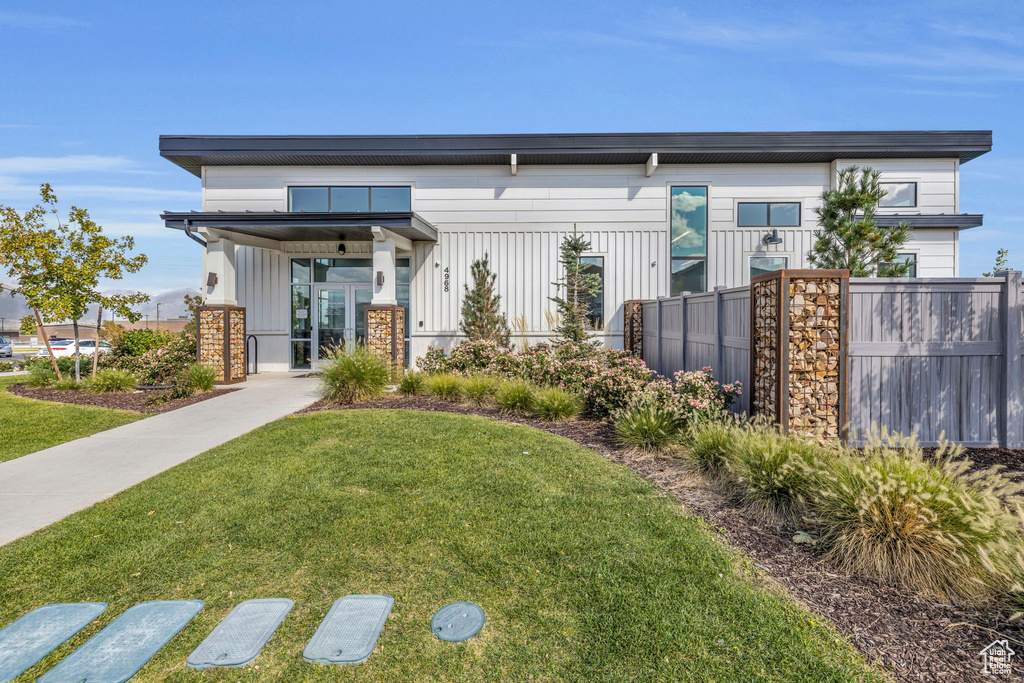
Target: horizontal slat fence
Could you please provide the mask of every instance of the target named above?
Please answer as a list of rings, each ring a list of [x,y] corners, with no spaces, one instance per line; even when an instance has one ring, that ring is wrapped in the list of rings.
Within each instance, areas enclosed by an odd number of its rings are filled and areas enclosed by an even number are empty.
[[[935,445],[941,436],[968,446],[998,446],[1024,449],[1024,364],[1022,360],[1024,320],[1020,273],[1010,271],[991,278],[911,279],[850,278],[849,322],[849,416],[851,433],[863,435],[876,426],[918,436],[925,445]],[[749,410],[750,364],[750,288],[742,287],[643,302],[643,359],[653,370],[668,377],[678,370],[695,370],[709,365],[720,382],[743,381],[744,395],[737,410]]]

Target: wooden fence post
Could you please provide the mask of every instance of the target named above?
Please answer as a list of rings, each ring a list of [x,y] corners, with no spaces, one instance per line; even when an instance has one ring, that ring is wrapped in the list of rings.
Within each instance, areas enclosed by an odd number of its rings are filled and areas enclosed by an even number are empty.
[[[687,307],[687,303],[686,292],[679,294],[680,302],[681,334],[681,351],[680,366],[683,371],[687,370],[687,357],[686,349],[688,328]]]
[[[1021,354],[1022,332],[1020,302],[1021,271],[999,271],[994,276],[1004,278],[1000,309],[1003,316],[1003,376],[1000,406],[1003,447],[1011,449],[1020,449],[1024,445],[1024,367]]]

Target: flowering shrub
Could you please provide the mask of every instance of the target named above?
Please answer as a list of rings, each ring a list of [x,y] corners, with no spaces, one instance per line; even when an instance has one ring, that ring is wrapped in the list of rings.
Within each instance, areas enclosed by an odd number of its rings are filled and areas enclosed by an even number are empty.
[[[133,374],[143,385],[153,385],[176,384],[184,381],[186,370],[196,361],[197,351],[197,342],[194,332],[184,332],[169,338],[165,344],[147,351],[139,355],[124,355],[116,353],[108,353],[101,357],[100,364],[105,367],[118,369]]]
[[[742,386],[740,382],[722,385],[715,381],[710,367],[706,367],[701,370],[675,373],[669,394],[666,398],[666,403],[674,408],[683,421],[699,421],[719,416],[731,406],[736,397],[741,394]]]

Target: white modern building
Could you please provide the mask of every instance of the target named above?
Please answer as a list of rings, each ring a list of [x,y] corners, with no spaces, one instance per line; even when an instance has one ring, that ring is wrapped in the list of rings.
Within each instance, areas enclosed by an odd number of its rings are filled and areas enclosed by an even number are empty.
[[[901,257],[913,262],[916,277],[957,276],[959,231],[981,225],[982,215],[961,213],[959,190],[960,166],[991,149],[991,131],[839,132],[397,136],[161,136],[160,154],[202,180],[202,210],[163,213],[165,224],[204,244],[204,288],[207,304],[244,306],[248,332],[258,339],[260,371],[307,368],[324,345],[363,337],[365,306],[396,304],[405,307],[407,357],[420,357],[429,345],[448,345],[458,338],[461,299],[472,261],[488,253],[515,341],[539,342],[550,335],[560,240],[575,229],[593,244],[586,261],[605,283],[592,312],[608,345],[622,345],[623,302],[748,283],[750,275],[774,269],[807,267],[806,255],[817,227],[814,209],[843,166],[856,165],[878,169],[888,194],[880,211],[879,224],[912,223],[912,237]]]

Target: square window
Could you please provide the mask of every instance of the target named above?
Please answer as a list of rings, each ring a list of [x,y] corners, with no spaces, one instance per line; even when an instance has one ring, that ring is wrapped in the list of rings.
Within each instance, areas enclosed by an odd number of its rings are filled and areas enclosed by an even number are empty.
[[[756,203],[748,203],[744,202],[738,204],[737,226],[742,227],[761,227],[768,226],[768,204],[760,202]]]
[[[800,224],[800,203],[794,202],[787,202],[785,203],[771,203],[769,206],[769,225],[772,227],[798,227]]]
[[[913,207],[917,205],[917,182],[884,182],[879,184],[879,187],[887,193],[879,202],[879,207]]]
[[[702,259],[695,259],[673,258],[671,265],[671,295],[677,295],[683,292],[706,292],[706,261]]]
[[[289,190],[289,210],[295,212],[327,212],[329,208],[328,188],[324,187],[291,187]]]
[[[787,268],[788,264],[788,257],[784,256],[779,257],[763,256],[750,256],[750,276],[754,277],[762,274]]]

